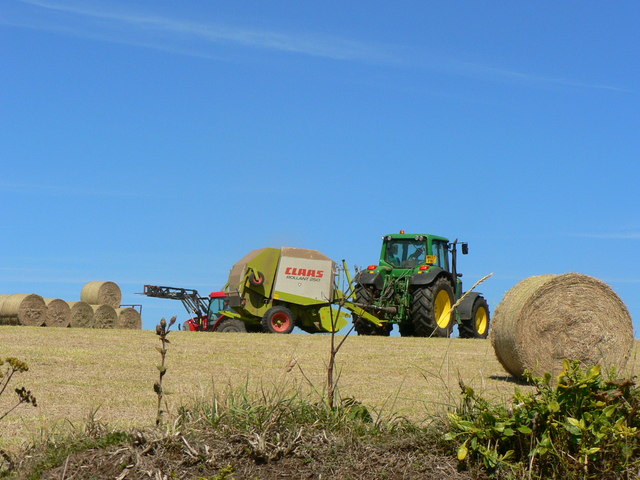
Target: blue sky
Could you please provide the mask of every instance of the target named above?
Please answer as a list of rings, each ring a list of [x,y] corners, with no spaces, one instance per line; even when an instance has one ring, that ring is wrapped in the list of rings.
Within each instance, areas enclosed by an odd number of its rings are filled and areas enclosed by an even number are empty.
[[[5,0],[0,13],[0,211],[2,218],[0,292],[31,293],[76,300],[85,281],[107,279],[120,284],[126,303],[143,303],[144,328],[152,328],[161,316],[187,317],[179,303],[134,295],[146,284],[185,286],[204,292],[221,289],[232,264],[253,248],[285,245],[316,249],[360,267],[377,262],[381,235],[401,230],[437,234],[470,242],[470,255],[461,258],[460,268],[468,285],[491,271],[496,274],[481,287],[492,309],[517,281],[535,274],[581,272],[607,281],[627,304],[640,332],[640,286],[638,190],[640,147],[639,54],[637,26],[640,15],[638,2],[448,2],[231,2],[147,0]]]

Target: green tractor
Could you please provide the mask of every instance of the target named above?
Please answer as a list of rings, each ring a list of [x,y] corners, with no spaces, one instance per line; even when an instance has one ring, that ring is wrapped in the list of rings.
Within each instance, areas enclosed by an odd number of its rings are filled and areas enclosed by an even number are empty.
[[[457,245],[461,246],[462,254],[468,254],[468,243],[449,242],[445,237],[426,234],[407,234],[402,231],[398,234],[384,235],[379,263],[359,272],[355,278],[353,304],[382,321],[375,323],[369,320],[370,316],[364,313],[352,315],[358,335],[389,335],[394,324],[398,324],[401,336],[440,337],[449,337],[457,322],[460,338],[487,338],[490,316],[487,301],[477,292],[469,292],[452,312],[452,307],[463,295],[461,276],[457,271]]]

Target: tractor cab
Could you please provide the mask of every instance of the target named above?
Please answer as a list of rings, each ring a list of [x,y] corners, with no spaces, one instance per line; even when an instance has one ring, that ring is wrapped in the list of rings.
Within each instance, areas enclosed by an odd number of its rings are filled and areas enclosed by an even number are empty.
[[[387,243],[383,260],[388,264],[394,268],[401,268],[414,267],[419,264],[425,263],[426,259],[427,246],[424,241],[409,239],[393,239]]]
[[[223,311],[229,310],[229,296],[227,292],[221,291],[216,291],[209,294],[210,300],[208,312],[208,318],[215,322],[222,314],[220,313]]]
[[[403,232],[399,234],[391,234],[383,237],[383,244],[381,252],[380,263],[380,267],[390,267],[393,269],[417,269],[422,271],[427,270],[433,266],[439,267],[446,271],[450,271],[449,262],[449,242],[447,238],[430,235],[424,235],[406,234]]]

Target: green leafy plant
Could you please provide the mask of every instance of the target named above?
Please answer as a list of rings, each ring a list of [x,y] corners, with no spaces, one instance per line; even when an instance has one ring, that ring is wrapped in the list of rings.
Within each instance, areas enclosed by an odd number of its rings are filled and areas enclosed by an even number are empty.
[[[166,318],[162,318],[160,322],[156,327],[156,333],[159,337],[161,342],[161,347],[155,347],[161,356],[161,363],[157,367],[159,373],[159,377],[158,381],[154,383],[154,391],[157,396],[157,405],[156,426],[160,426],[165,412],[162,408],[163,401],[165,392],[163,388],[163,379],[167,369],[165,363],[167,351],[167,347],[170,342],[167,337],[170,331],[171,326],[176,322],[176,316],[173,316],[167,324]]]
[[[228,465],[220,470],[218,474],[214,477],[196,477],[200,480],[235,480],[232,474],[235,473],[235,469],[232,465]]]
[[[451,431],[444,438],[457,442],[457,454],[460,462],[480,460],[489,471],[506,470],[525,471],[540,478],[601,478],[605,475],[629,473],[640,464],[640,390],[633,380],[606,379],[601,373],[599,365],[583,370],[577,362],[566,362],[554,385],[550,374],[530,379],[535,389],[532,393],[515,392],[511,406],[494,404],[481,397],[471,388],[461,383],[462,403],[458,411],[449,415]]]

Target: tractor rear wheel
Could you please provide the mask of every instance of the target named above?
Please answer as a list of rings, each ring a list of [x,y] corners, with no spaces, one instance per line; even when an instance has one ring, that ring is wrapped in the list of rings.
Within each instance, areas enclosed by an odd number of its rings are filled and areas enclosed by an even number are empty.
[[[215,331],[223,333],[234,332],[247,332],[246,326],[243,321],[238,319],[232,318],[225,318],[220,323]]]
[[[263,331],[267,333],[289,334],[293,329],[295,324],[292,312],[289,308],[282,306],[275,306],[266,311],[262,319],[262,323]]]
[[[489,329],[490,317],[488,305],[487,301],[482,296],[478,296],[474,302],[472,310],[472,314],[470,319],[463,320],[459,328],[460,338],[487,338]]]
[[[453,289],[449,281],[444,277],[440,277],[429,286],[415,289],[413,291],[411,305],[411,318],[414,329],[414,335],[423,337],[449,337],[453,326],[453,318],[451,310],[454,298]]]
[[[352,314],[354,327],[358,335],[366,335],[389,336],[392,328],[391,324],[387,324],[380,327],[369,321],[354,314]],[[375,298],[375,292],[373,288],[360,285],[355,286],[355,295],[357,303],[366,304],[372,304]]]

